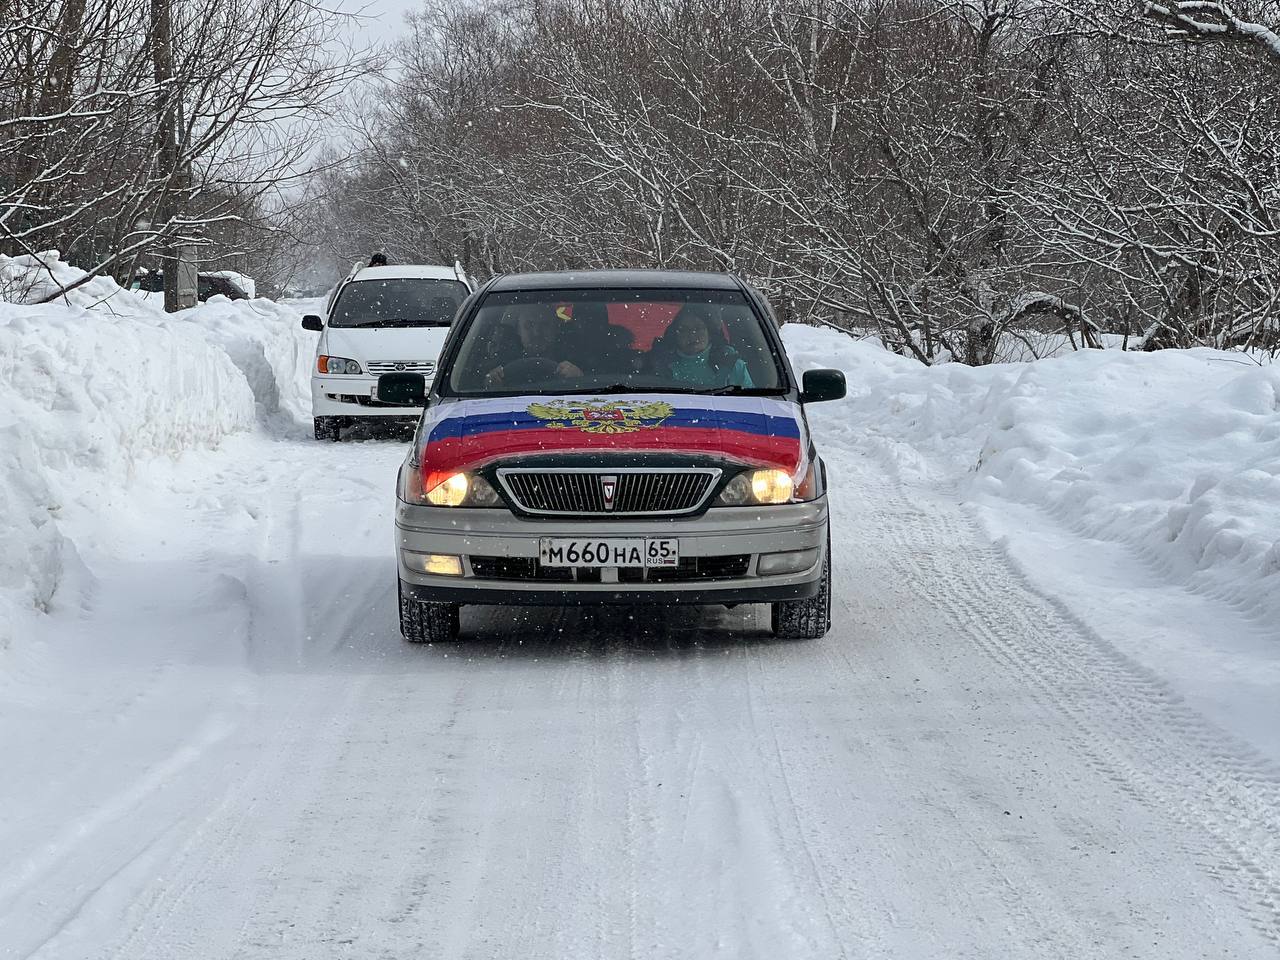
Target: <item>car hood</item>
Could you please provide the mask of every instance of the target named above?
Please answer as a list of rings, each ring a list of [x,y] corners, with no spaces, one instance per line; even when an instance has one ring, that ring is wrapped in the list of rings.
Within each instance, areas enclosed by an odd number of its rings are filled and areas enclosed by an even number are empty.
[[[706,396],[682,394],[612,396],[534,396],[442,401],[427,408],[420,431],[421,447],[418,452],[424,474],[444,474],[481,467],[511,457],[525,462],[538,455],[600,453],[602,461],[635,453],[671,453],[713,457],[750,466],[778,467],[797,475],[807,468],[808,436],[798,403],[774,397]]]
[[[436,361],[449,329],[444,327],[390,327],[344,328],[326,327],[324,352],[330,356],[344,357],[362,362],[409,362]]]

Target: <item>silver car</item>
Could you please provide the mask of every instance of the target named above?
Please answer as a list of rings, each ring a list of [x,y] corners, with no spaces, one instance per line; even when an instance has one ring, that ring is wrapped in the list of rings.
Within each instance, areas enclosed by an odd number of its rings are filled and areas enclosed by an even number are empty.
[[[808,430],[803,404],[843,397],[845,378],[836,370],[813,370],[798,381],[787,360],[772,312],[759,293],[733,275],[665,271],[590,271],[502,276],[490,281],[465,305],[442,350],[439,369],[429,392],[423,377],[410,373],[384,374],[376,387],[380,402],[426,405],[410,452],[399,473],[396,524],[401,629],[409,642],[442,641],[457,637],[461,604],[772,604],[772,630],[782,638],[820,638],[830,626],[829,525],[825,470]]]

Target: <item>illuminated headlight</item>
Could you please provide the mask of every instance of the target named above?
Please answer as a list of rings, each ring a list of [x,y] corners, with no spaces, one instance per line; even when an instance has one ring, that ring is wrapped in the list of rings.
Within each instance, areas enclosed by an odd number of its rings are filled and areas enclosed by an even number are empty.
[[[400,498],[408,503],[425,504],[444,507],[495,507],[501,504],[500,498],[486,479],[477,474],[459,472],[450,474],[429,473],[424,485],[421,467],[407,463],[401,471],[400,486]]]
[[[362,371],[360,364],[356,360],[320,355],[317,361],[318,371],[323,374],[334,375],[359,375]]]
[[[717,499],[717,504],[726,506],[776,504],[791,502],[795,497],[795,486],[791,475],[784,471],[775,469],[759,469],[738,474],[726,486]]]
[[[449,476],[429,490],[425,492],[426,500],[435,506],[459,507],[465,502],[471,486],[468,476],[463,473],[458,473]]]
[[[723,506],[751,506],[806,502],[816,500],[821,495],[820,468],[818,461],[810,461],[802,474],[792,474],[782,470],[769,468],[744,471],[733,477],[718,496],[714,505]]]
[[[791,476],[784,471],[771,469],[753,471],[750,478],[753,498],[759,504],[776,504],[785,503],[791,500],[794,488]]]

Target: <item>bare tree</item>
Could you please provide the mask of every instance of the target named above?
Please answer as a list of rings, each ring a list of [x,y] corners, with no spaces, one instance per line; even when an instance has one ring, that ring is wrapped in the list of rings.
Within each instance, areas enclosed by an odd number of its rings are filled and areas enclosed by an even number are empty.
[[[320,222],[331,249],[348,255],[384,245],[406,258],[463,259],[479,273],[534,267],[646,265],[736,270],[763,285],[788,317],[819,317],[878,332],[888,345],[925,362],[990,363],[1034,332],[1052,330],[1078,348],[1100,346],[1107,331],[1147,348],[1194,343],[1257,346],[1276,342],[1277,111],[1266,6],[1237,13],[1220,3],[1124,4],[1101,0],[433,0],[400,52],[401,68],[352,124],[363,149],[323,180]]]
[[[5,0],[8,15],[0,35],[0,250],[29,253],[57,247],[92,276],[109,271],[126,280],[148,255],[161,254],[180,244],[210,249],[226,225],[273,207],[264,201],[310,166],[327,120],[350,81],[367,74],[373,62],[364,54],[347,55],[340,46],[347,18],[301,0]]]

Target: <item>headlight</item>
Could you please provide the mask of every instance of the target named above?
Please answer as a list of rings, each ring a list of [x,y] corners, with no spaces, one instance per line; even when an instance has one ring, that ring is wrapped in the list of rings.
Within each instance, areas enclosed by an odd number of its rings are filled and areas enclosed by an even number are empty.
[[[320,355],[317,361],[318,371],[323,374],[334,375],[358,375],[362,372],[360,364],[354,360],[336,357],[331,357]]]
[[[790,474],[777,469],[755,470],[750,478],[753,498],[759,504],[778,504],[788,502],[792,497],[794,486]]]
[[[501,504],[500,499],[488,481],[478,474],[458,472],[447,474],[428,472],[425,485],[420,465],[406,464],[401,470],[399,495],[401,500],[410,503],[447,507],[495,507]]]
[[[798,486],[791,474],[779,469],[761,469],[745,471],[732,478],[716,500],[716,505],[729,506],[780,504],[814,499],[814,485],[812,481],[814,469],[811,464]]]
[[[437,506],[457,507],[462,505],[465,501],[472,485],[466,473],[457,473],[449,476],[425,493],[428,502]]]

